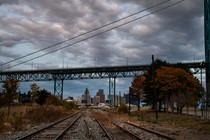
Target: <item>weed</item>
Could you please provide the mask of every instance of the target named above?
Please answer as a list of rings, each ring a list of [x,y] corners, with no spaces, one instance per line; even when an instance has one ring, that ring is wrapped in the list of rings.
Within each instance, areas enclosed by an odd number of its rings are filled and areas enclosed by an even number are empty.
[[[51,122],[56,120],[64,116],[65,115],[61,112],[63,111],[56,110],[52,108],[48,107],[38,107],[40,108],[28,109],[26,112],[26,118],[30,120],[33,123]]]
[[[118,110],[119,113],[128,113],[128,108],[125,104],[121,104]]]
[[[2,131],[4,127],[5,115],[5,114],[0,112],[0,133]]]
[[[16,131],[18,131],[22,130],[23,126],[23,113],[21,112],[19,113],[14,113],[12,118],[12,122],[11,123],[13,127]]]

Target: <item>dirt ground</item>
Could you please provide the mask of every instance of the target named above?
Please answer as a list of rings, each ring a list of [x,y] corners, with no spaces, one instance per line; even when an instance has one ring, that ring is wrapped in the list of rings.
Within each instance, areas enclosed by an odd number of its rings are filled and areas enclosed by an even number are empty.
[[[154,112],[140,111],[133,112],[129,115],[128,113],[119,113],[115,110],[107,110],[105,111],[98,111],[96,114],[98,118],[102,121],[102,123],[108,127],[113,127],[113,126],[110,122],[116,119],[133,123],[143,127],[151,129],[169,136],[177,140],[210,140],[210,120],[206,120],[202,119],[199,117],[183,115],[173,114],[159,113],[159,117],[158,122],[155,121],[154,116]],[[0,136],[10,134],[10,135],[14,132],[20,131],[24,131],[34,126],[30,124],[26,124],[29,122],[22,121],[21,123],[25,123],[24,126],[23,130],[15,130],[12,126],[12,119],[9,120],[11,121],[3,122],[0,120],[1,125],[0,123],[0,127],[3,127],[5,131],[0,131]],[[18,113],[26,114],[27,109],[36,108],[36,106],[32,106],[28,105],[30,106],[20,106],[12,107],[11,110],[11,114]],[[0,108],[0,113],[7,113],[7,108]],[[66,111],[58,107],[54,107],[57,109],[55,110],[59,110]]]
[[[181,115],[173,114],[169,114],[161,113],[159,114],[159,118],[160,122],[155,122],[153,117],[156,115],[153,113],[141,112],[137,112],[133,114],[129,115],[127,114],[123,114],[115,113],[111,112],[111,113],[103,114],[102,116],[97,113],[96,114],[97,117],[101,120],[102,120],[102,123],[108,127],[113,127],[113,126],[110,122],[116,119],[119,120],[126,122],[127,121],[138,125],[158,132],[169,136],[177,140],[210,140],[210,120],[202,120],[201,118],[192,116]]]

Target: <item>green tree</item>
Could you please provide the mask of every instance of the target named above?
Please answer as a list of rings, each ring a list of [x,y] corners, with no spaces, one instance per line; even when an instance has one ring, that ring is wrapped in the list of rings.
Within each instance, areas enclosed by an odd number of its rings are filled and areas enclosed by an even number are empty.
[[[18,99],[18,95],[17,90],[19,86],[19,81],[15,79],[8,79],[10,80],[6,80],[3,84],[4,85],[2,85],[5,92],[5,98],[7,99],[8,103],[8,116],[10,115],[10,111],[11,103],[12,103],[14,99]]]
[[[51,93],[44,89],[37,92],[37,98],[35,100],[37,104],[42,105],[46,103],[46,100],[47,98]]]

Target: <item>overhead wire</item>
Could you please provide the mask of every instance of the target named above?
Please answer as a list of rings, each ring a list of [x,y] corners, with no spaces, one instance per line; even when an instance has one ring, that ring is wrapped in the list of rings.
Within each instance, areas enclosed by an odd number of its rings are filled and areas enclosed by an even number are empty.
[[[172,3],[172,4],[166,6],[154,11],[139,17],[129,21],[116,26],[111,28],[104,31],[91,36],[84,39],[78,41],[71,44],[69,44],[65,46],[58,49],[56,49],[41,55],[28,60],[22,62],[15,65],[10,66],[9,69],[14,67],[28,62],[44,56],[52,53],[57,51],[68,47],[79,43],[95,37],[110,31],[112,30],[128,24],[143,18],[153,14],[156,13],[157,13],[164,10],[176,5],[183,2],[184,1],[186,0],[180,0],[180,1]],[[157,3],[156,5],[158,5]]]
[[[166,1],[156,4],[147,8],[143,10],[141,10],[137,12],[136,12],[124,17],[109,23],[94,29],[78,35],[65,40],[54,44],[39,50],[25,55],[12,60],[6,62],[2,64],[0,64],[0,66],[6,65],[7,64],[21,59],[26,57],[40,52],[56,46],[60,45],[69,41],[85,35],[93,32],[108,26],[123,20],[138,14],[144,12],[148,10],[156,7],[166,3],[170,1],[171,0],[166,0]]]

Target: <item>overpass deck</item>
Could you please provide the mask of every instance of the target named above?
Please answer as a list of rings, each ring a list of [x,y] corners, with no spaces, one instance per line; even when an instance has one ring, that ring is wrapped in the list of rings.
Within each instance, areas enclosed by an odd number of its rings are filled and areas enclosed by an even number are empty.
[[[135,65],[117,66],[113,66],[93,67],[73,68],[52,69],[32,70],[21,70],[5,71],[1,71],[0,74],[0,82],[4,82],[8,79],[17,79],[21,82],[34,81],[49,81],[57,79],[58,80],[64,80],[85,79],[89,79],[117,77],[121,78],[124,77],[131,77],[136,76],[140,74],[144,71],[149,69],[150,65],[151,64],[148,64],[144,65]],[[205,63],[195,62],[190,62],[188,63],[173,63],[168,65],[173,66],[182,66],[188,68],[205,68]]]

